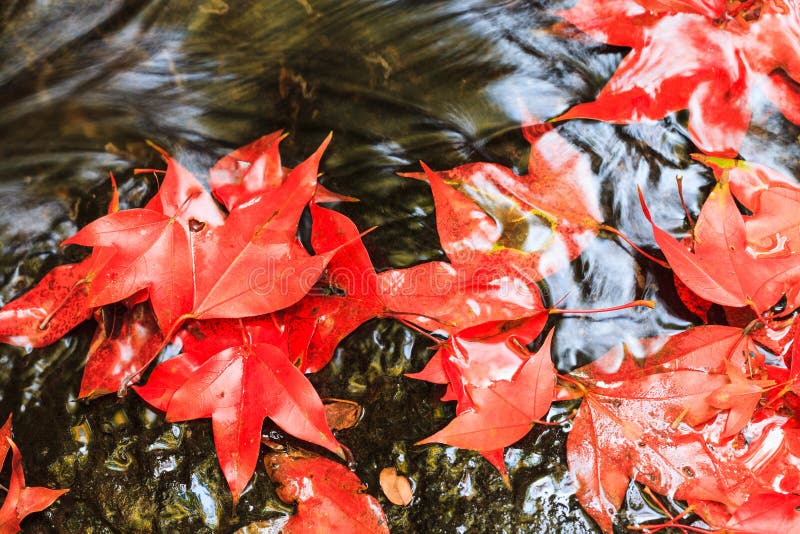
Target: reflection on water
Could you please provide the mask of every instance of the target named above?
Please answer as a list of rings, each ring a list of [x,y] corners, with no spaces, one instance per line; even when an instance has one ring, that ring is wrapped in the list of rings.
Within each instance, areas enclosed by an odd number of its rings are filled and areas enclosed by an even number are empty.
[[[542,118],[554,116],[573,103],[592,99],[625,52],[583,39],[548,12],[571,2],[496,0],[450,2],[301,0],[243,1],[11,0],[0,5],[0,273],[2,302],[13,298],[61,260],[57,243],[103,212],[109,193],[106,174],[112,170],[120,182],[124,208],[142,205],[157,185],[153,176],[132,174],[132,168],[160,165],[145,139],[165,147],[198,174],[222,154],[274,129],[284,128],[292,134],[282,145],[287,164],[293,165],[332,129],[335,139],[323,163],[327,187],[363,200],[340,208],[362,227],[380,226],[364,239],[378,269],[443,258],[436,235],[432,200],[426,184],[395,176],[396,172],[419,171],[419,159],[440,170],[470,161],[489,161],[525,170],[528,147],[517,129],[526,112]],[[15,433],[26,456],[30,482],[73,488],[53,509],[25,524],[36,532],[58,524],[64,532],[145,530],[228,531],[284,509],[259,470],[235,514],[215,461],[207,422],[168,426],[134,398],[74,402],[89,332],[81,327],[69,339],[25,357],[16,348],[0,347],[1,413],[16,412]],[[410,508],[386,507],[395,531],[541,531],[559,524],[561,531],[590,532],[593,527],[576,506],[563,458],[564,430],[540,427],[506,453],[515,487],[508,491],[488,464],[470,452],[412,445],[452,418],[452,407],[436,401],[441,392],[428,384],[404,379],[401,373],[420,370],[429,354],[426,342],[396,324],[376,320],[345,341],[331,365],[314,379],[323,396],[351,398],[366,406],[365,420],[339,437],[355,451],[359,474],[376,492],[378,471],[396,461],[399,450],[417,487],[417,503]],[[635,196],[641,185],[658,220],[675,230],[683,223],[674,177],[683,175],[689,208],[696,212],[711,178],[705,168],[690,162],[684,115],[679,114],[660,123],[624,126],[577,122],[559,125],[560,133],[591,158],[606,222],[647,247],[655,246]],[[559,368],[566,369],[598,356],[615,344],[685,327],[690,319],[664,287],[670,277],[608,236],[595,240],[575,263],[546,281],[550,303],[567,295],[564,308],[609,306],[640,297],[658,300],[657,311],[635,310],[585,318],[565,318],[557,325],[556,350]],[[766,105],[758,106],[742,155],[795,175],[799,169],[797,130]],[[540,247],[535,220],[524,220],[534,230],[520,248]],[[123,426],[112,424],[121,405],[130,418]],[[80,252],[66,249],[70,261]]]

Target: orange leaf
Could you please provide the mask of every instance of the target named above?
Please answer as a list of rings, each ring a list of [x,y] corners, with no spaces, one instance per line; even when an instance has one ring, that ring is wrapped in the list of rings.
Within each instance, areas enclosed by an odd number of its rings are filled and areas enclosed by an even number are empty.
[[[408,506],[411,502],[413,498],[413,490],[410,481],[406,476],[398,474],[396,468],[392,467],[388,467],[381,470],[379,477],[379,482],[382,490],[389,501],[396,505],[403,506]]]

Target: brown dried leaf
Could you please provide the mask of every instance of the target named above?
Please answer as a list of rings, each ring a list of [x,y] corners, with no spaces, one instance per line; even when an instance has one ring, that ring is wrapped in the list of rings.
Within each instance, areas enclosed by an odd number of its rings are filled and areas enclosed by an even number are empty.
[[[363,413],[363,408],[357,403],[352,401],[340,399],[326,399],[324,403],[326,419],[329,427],[333,430],[340,430],[350,428],[356,425],[360,419]]]

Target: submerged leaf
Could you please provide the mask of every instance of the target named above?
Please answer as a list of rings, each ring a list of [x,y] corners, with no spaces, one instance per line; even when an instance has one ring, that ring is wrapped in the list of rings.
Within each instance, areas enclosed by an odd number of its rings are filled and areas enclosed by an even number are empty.
[[[278,495],[284,502],[297,505],[297,512],[286,522],[281,531],[286,534],[297,534],[315,532],[340,533],[389,534],[387,522],[379,504],[374,498],[364,492],[366,488],[354,474],[342,465],[311,453],[298,453],[273,452],[265,455],[264,462],[269,478],[279,485]]]

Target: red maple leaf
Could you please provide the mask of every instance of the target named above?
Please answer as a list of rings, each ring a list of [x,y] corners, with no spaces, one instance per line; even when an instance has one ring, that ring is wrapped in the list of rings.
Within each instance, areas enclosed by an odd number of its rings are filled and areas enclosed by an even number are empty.
[[[62,337],[73,328],[90,317],[92,313],[92,307],[89,296],[93,280],[115,253],[114,249],[104,248],[96,248],[91,255],[79,263],[59,266],[51,271],[33,288],[20,297],[5,305],[0,312],[0,341],[18,346],[39,347],[49,345]],[[114,176],[110,173],[110,179],[112,186],[112,195],[107,213],[111,214],[119,211],[119,196]]]
[[[289,170],[281,165],[279,145],[285,134],[279,130],[266,135],[224,156],[209,170],[209,183],[215,196],[229,211],[256,195],[270,189],[277,189],[284,181]]]
[[[659,493],[686,500],[707,521],[722,527],[734,511],[754,493],[782,484],[793,492],[798,483],[791,475],[796,457],[781,445],[789,442],[795,431],[786,428],[787,418],[764,411],[753,414],[767,387],[774,382],[761,379],[770,369],[756,347],[751,328],[709,325],[689,329],[673,336],[660,348],[637,360],[627,351],[613,350],[595,362],[570,373],[564,384],[584,397],[567,442],[567,455],[570,467],[579,483],[578,499],[604,530],[610,530],[615,512],[622,503],[630,480],[634,479]],[[760,439],[740,442],[730,438],[748,425],[747,435],[762,435]]]
[[[727,437],[739,433],[749,422],[766,388],[774,384],[774,380],[754,380],[744,374],[738,366],[726,361],[727,372],[730,382],[715,389],[707,398],[708,402],[716,408],[729,410],[724,431],[721,437]]]
[[[79,263],[58,266],[44,276],[38,284],[23,295],[4,306],[0,312],[0,341],[14,345],[30,347],[42,347],[55,342],[92,315],[92,306],[89,299],[89,291],[94,278],[113,253],[111,249],[97,248],[91,256]]]
[[[523,354],[517,349],[518,365],[508,377],[495,376],[490,379],[478,370],[478,376],[468,375],[469,382],[464,383],[454,374],[475,371],[469,367],[471,362],[459,361],[451,357],[445,361],[456,367],[448,376],[451,381],[464,389],[455,393],[459,404],[456,417],[443,429],[419,442],[422,444],[436,442],[482,451],[494,451],[504,448],[525,436],[535,423],[543,417],[549,409],[555,385],[555,373],[550,354],[551,332],[538,352],[531,355]],[[480,357],[473,351],[475,358]]]
[[[174,217],[152,209],[132,209],[109,214],[89,224],[63,243],[113,249],[115,253],[96,277],[91,287],[90,300],[92,308],[124,300],[142,290],[147,290],[160,327],[165,332],[192,308],[191,286],[187,291],[186,284],[192,280],[193,268],[189,240],[188,229]]]
[[[116,392],[158,354],[163,347],[163,337],[147,303],[140,303],[123,313],[111,318],[109,332],[101,319],[90,346],[80,388],[79,398],[91,397]],[[101,310],[100,315],[105,312]]]
[[[755,534],[773,534],[777,532],[793,532],[800,528],[800,495],[786,494],[773,492],[753,495],[735,511],[729,521],[724,526],[725,532]]]
[[[224,223],[225,216],[212,198],[195,176],[162,149],[151,145],[158,150],[167,164],[167,168],[162,182],[157,192],[146,205],[145,209],[152,210],[177,219],[191,230],[199,225],[219,226]]]
[[[632,48],[594,102],[579,104],[552,120],[583,118],[620,123],[629,123],[661,119],[672,111],[689,109],[689,132],[692,140],[704,153],[732,156],[737,153],[748,126],[751,114],[750,95],[756,86],[763,86],[788,119],[800,124],[800,92],[796,89],[800,79],[800,62],[796,50],[800,37],[800,9],[795,1],[776,0],[580,0],[576,6],[559,14],[583,31],[605,43]]]
[[[189,315],[196,318],[235,318],[261,315],[285,308],[298,301],[311,289],[335,251],[311,256],[297,242],[296,236],[299,219],[317,187],[317,169],[322,154],[330,140],[329,135],[312,156],[292,170],[277,190],[265,192],[234,208],[222,226],[211,231],[195,250],[195,268],[191,274],[194,279],[194,305]]]
[[[279,190],[293,169],[282,166],[279,150],[279,144],[287,136],[280,130],[266,135],[228,154],[219,160],[209,171],[209,182],[214,195],[229,211],[258,195],[268,192]],[[334,193],[318,185],[315,194],[316,202],[352,201],[356,199]]]
[[[748,211],[743,217],[748,244],[753,253],[759,257],[784,257],[800,250],[800,190],[793,180],[772,168],[743,160],[703,156],[695,153],[692,157],[711,168],[718,181],[727,182],[733,195]]]
[[[709,447],[704,433],[692,428],[714,417],[716,410],[708,407],[705,400],[709,389],[722,386],[728,382],[726,375],[688,369],[677,369],[626,380],[584,385],[584,398],[567,440],[567,457],[570,469],[579,484],[577,496],[583,507],[605,531],[611,531],[614,514],[622,503],[630,481],[634,479],[659,493],[673,495],[678,499],[714,501],[733,507],[744,502],[756,480],[730,447]]]
[[[153,406],[166,411],[168,421],[181,421],[211,417],[216,449],[221,467],[232,492],[235,503],[252,476],[257,462],[263,420],[267,416],[289,433],[301,439],[324,447],[341,455],[342,449],[327,426],[323,404],[308,380],[291,362],[285,348],[285,342],[272,344],[284,336],[270,316],[259,320],[239,321],[238,329],[231,321],[218,322],[210,329],[217,335],[221,330],[225,336],[238,336],[237,340],[207,336],[190,343],[186,352],[159,365],[145,385],[136,387],[137,393]]]
[[[433,261],[408,268],[385,271],[378,275],[378,288],[386,308],[393,311],[393,316],[399,316],[425,329],[454,332],[489,322],[517,320],[541,313],[543,306],[538,289],[524,273],[496,269],[491,264],[463,267],[440,261]]]
[[[12,452],[11,477],[6,496],[0,511],[0,534],[12,534],[21,531],[20,522],[28,515],[45,509],[68,490],[55,490],[44,487],[26,487],[21,454],[15,443],[11,439],[11,415],[0,430],[0,465],[5,459],[10,448]]]
[[[301,451],[288,452],[272,452],[265,455],[264,462],[269,478],[278,485],[277,494],[282,501],[298,506],[296,512],[278,527],[285,534],[302,534],[314,532],[340,534],[354,533],[375,534],[388,534],[389,530],[384,514],[375,498],[365,493],[366,487],[352,472],[342,465],[312,453]]]
[[[202,228],[219,226],[224,222],[224,216],[210,196],[192,174],[159,148],[168,165],[164,180],[157,193],[144,208],[124,211],[109,210],[109,214],[89,224],[63,243],[112,249],[114,253],[94,279],[89,294],[90,306],[96,307],[124,300],[143,291],[149,296],[160,327],[165,334],[181,317],[192,309],[192,285],[186,286],[193,278],[194,267],[190,234]]]
[[[791,289],[800,271],[800,263],[793,257],[764,258],[752,252],[748,246],[744,220],[737,207],[726,180],[720,180],[706,200],[696,223],[691,243],[681,243],[655,224],[640,192],[640,197],[645,215],[651,223],[656,241],[676,275],[698,296],[721,305],[735,307],[750,306],[759,314],[768,311]]]
[[[588,159],[563,140],[557,132],[539,124],[522,129],[531,146],[527,175],[516,175],[510,168],[490,163],[470,163],[445,171],[434,171],[423,164],[425,174],[407,173],[403,176],[427,180],[431,186],[436,210],[437,228],[442,246],[454,266],[466,269],[478,266],[482,272],[523,272],[531,283],[550,275],[575,259],[600,230],[600,217]]]
[[[326,267],[322,276],[310,293],[299,302],[283,312],[289,334],[289,346],[292,356],[298,360],[300,369],[304,372],[314,372],[325,366],[331,358],[338,343],[367,320],[384,315],[386,307],[378,288],[378,278],[355,225],[347,217],[332,210],[323,208],[312,202],[310,209],[313,221],[311,241],[315,252],[337,251]]]
[[[345,215],[312,204],[312,244],[317,252],[336,251],[313,291],[295,305],[283,312],[288,328],[291,353],[301,361],[300,368],[305,372],[317,371],[329,361],[337,344],[361,324],[374,317],[393,317],[433,330],[455,331],[489,321],[514,320],[531,316],[546,317],[537,288],[521,277],[507,274],[481,273],[480,267],[470,270],[456,267],[444,262],[429,262],[405,269],[395,269],[376,274],[355,226]]]
[[[459,412],[471,404],[465,390],[466,386],[479,387],[486,387],[498,380],[510,380],[518,371],[527,356],[524,347],[536,338],[542,331],[549,315],[547,310],[542,308],[541,312],[523,320],[487,323],[464,329],[452,334],[443,342],[422,371],[405,375],[412,378],[440,384],[449,384],[446,400],[456,400],[462,403]]]

